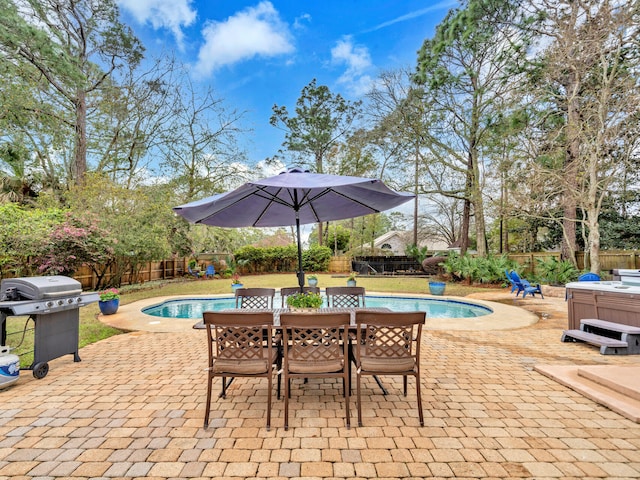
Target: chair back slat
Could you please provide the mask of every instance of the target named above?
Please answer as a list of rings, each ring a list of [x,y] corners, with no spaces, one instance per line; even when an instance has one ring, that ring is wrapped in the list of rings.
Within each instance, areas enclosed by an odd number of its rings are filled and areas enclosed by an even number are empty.
[[[235,291],[235,300],[236,308],[245,309],[269,309],[273,308],[273,301],[275,294],[275,288],[240,288]]]
[[[325,291],[327,298],[328,306],[331,307],[342,308],[365,307],[365,287],[326,287]]]

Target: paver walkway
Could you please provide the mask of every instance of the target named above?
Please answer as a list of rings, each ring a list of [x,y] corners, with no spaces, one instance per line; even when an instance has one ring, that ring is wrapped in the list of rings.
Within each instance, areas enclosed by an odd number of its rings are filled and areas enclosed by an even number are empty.
[[[282,401],[275,401],[271,432],[264,428],[264,384],[239,378],[231,386],[226,399],[214,402],[210,428],[203,430],[206,349],[203,330],[174,333],[126,333],[81,349],[82,363],[73,363],[70,356],[52,361],[48,376],[38,381],[25,371],[17,384],[0,392],[0,479],[97,478],[452,478],[640,478],[640,426],[533,370],[535,364],[582,365],[640,365],[640,356],[612,357],[599,355],[597,347],[560,342],[561,330],[566,327],[566,305],[562,299],[514,299],[507,294],[487,293],[484,297],[523,305],[542,316],[534,326],[508,331],[428,331],[424,333],[423,396],[426,427],[419,427],[412,381],[407,399],[401,395],[401,381],[382,378],[391,394],[383,398],[374,382],[365,380],[364,427],[345,428],[339,385],[333,381],[311,380],[293,385],[289,432],[282,428]]]

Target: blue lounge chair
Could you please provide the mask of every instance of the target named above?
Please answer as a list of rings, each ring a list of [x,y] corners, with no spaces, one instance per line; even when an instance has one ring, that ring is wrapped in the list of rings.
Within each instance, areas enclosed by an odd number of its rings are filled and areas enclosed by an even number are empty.
[[[506,268],[505,270],[505,274],[507,279],[511,285],[511,292],[509,293],[512,293],[517,290],[518,290],[518,294],[519,292],[518,287],[512,278],[508,270]]]
[[[205,273],[206,278],[213,278],[215,275],[215,269],[213,265],[209,265],[206,270]]]
[[[540,284],[533,285],[525,279],[522,279],[518,274],[518,273],[512,270],[510,274],[512,279],[516,285],[518,289],[516,296],[518,296],[520,292],[523,292],[523,297],[524,299],[528,293],[534,297],[536,293],[539,293],[544,300],[544,297],[542,293]]]
[[[188,273],[195,277],[196,279],[200,278],[201,274],[201,272],[200,271],[196,271],[191,268],[191,266],[188,266]]]

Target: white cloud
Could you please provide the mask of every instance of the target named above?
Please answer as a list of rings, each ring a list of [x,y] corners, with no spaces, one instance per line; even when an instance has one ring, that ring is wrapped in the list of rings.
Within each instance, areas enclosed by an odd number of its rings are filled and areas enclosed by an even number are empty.
[[[201,75],[206,76],[225,65],[229,65],[258,56],[269,57],[290,53],[294,50],[288,26],[281,20],[279,14],[269,1],[262,1],[255,7],[250,7],[235,14],[223,22],[208,21],[202,32],[204,43],[199,51],[196,71]]]
[[[357,96],[363,95],[371,89],[373,82],[371,76],[367,74],[373,67],[368,49],[364,46],[354,45],[350,36],[346,36],[337,42],[336,46],[331,51],[332,59],[332,63],[336,65],[346,65],[346,70],[338,79],[338,83],[345,85],[349,92]]]
[[[184,36],[182,31],[182,27],[189,27],[196,19],[196,11],[191,8],[192,0],[117,0],[120,7],[126,10],[133,15],[136,20],[141,24],[150,23],[154,29],[166,28],[172,32],[179,47],[182,48]]]

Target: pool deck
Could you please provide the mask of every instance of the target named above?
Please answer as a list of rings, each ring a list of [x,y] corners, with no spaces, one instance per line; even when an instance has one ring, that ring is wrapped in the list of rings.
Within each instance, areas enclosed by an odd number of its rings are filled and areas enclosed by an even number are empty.
[[[341,384],[332,380],[310,379],[308,383],[293,382],[289,431],[283,429],[283,401],[274,399],[271,431],[265,430],[265,388],[261,380],[236,379],[230,387],[226,398],[213,401],[210,428],[202,429],[206,380],[206,348],[202,330],[191,329],[192,319],[179,331],[163,332],[137,328],[135,315],[118,313],[130,319],[129,332],[81,348],[79,364],[67,356],[51,361],[49,375],[38,381],[25,370],[16,383],[0,392],[0,480],[71,478],[76,479],[150,478],[159,480],[181,478],[216,479],[307,479],[492,478],[551,479],[640,478],[640,423],[539,371],[578,368],[591,379],[621,377],[637,387],[640,355],[602,356],[596,347],[559,341],[567,322],[566,302],[558,297],[516,299],[506,291],[486,291],[472,297],[516,307],[519,315],[534,314],[538,322],[510,329],[457,330],[449,328],[427,330],[423,335],[422,386],[425,426],[418,426],[414,383],[409,380],[409,395],[403,398],[401,378],[381,377],[390,394],[383,396],[372,379],[363,380],[363,427],[356,427],[355,401],[352,403],[352,429],[345,429]]]
[[[121,306],[116,314],[110,315],[100,315],[100,320],[107,325],[126,331],[171,332],[189,331],[198,320],[190,319],[164,318],[152,316],[142,313],[143,309],[171,300],[190,299],[223,298],[230,295],[182,295],[178,296],[157,297],[134,302]],[[426,330],[501,330],[521,328],[532,325],[537,322],[539,317],[533,313],[511,305],[487,301],[482,299],[470,299],[471,302],[485,306],[492,309],[493,313],[479,317],[465,318],[428,318],[425,326]],[[394,297],[415,297],[421,295],[368,292],[368,295]],[[460,301],[459,297],[436,296],[422,295],[422,297],[440,300],[450,299]]]

